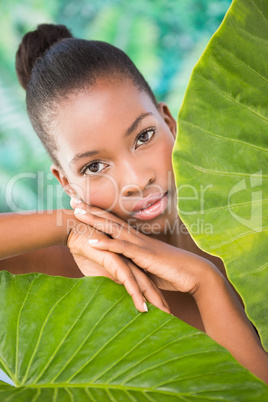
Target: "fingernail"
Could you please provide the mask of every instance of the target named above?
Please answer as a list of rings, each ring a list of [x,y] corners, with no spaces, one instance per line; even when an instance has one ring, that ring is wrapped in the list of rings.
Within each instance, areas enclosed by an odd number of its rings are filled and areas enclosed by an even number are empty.
[[[148,312],[148,308],[145,302],[144,301],[143,305],[145,312]]]
[[[97,244],[96,243],[100,240],[96,239],[92,239],[88,240],[88,243],[91,245]]]
[[[75,208],[74,213],[77,214],[86,214],[87,212],[88,211],[79,208]]]
[[[81,200],[71,197],[70,203],[71,202],[78,204],[82,202]]]

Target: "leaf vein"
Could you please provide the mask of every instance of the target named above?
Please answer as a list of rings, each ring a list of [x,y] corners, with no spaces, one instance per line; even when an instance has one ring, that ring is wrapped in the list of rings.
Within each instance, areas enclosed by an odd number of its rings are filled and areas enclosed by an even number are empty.
[[[57,402],[58,388],[56,388],[54,389],[53,398],[53,402]]]
[[[216,245],[216,246],[211,249],[212,251],[225,245],[232,243],[232,242],[243,238],[244,237],[258,233],[260,233],[268,230],[268,226],[258,229],[254,230],[254,234],[252,230],[250,231],[244,232],[241,234],[232,238],[229,240]]]
[[[164,382],[157,385],[157,388],[162,387],[166,385],[175,381],[178,382],[186,380],[186,381],[193,380],[199,378],[216,375],[220,374],[224,374],[232,372],[233,373],[241,371],[239,370],[233,370],[227,369],[229,370],[223,370],[215,372],[216,371],[210,372],[208,372],[204,374],[197,375],[190,377],[189,376],[185,377],[180,376],[180,374],[177,374],[173,377],[167,381]],[[211,381],[210,382],[211,384]]]
[[[131,391],[126,391],[127,394],[131,400],[135,402],[139,402],[138,399],[137,400],[135,396],[131,394]]]
[[[47,368],[59,349],[66,339],[86,309],[94,298],[95,295],[98,290],[103,283],[105,281],[102,281],[98,287],[96,289],[91,299],[89,299],[88,303],[86,303],[85,307],[84,307],[79,315],[72,325],[61,340],[54,352],[51,356],[47,363],[37,377],[36,376],[35,383],[39,379]]]
[[[254,114],[266,122],[268,122],[268,118],[255,110],[244,104],[240,102],[226,92],[222,90],[219,86],[214,83],[213,81],[209,80],[201,74],[196,72],[197,77],[198,76],[205,81],[211,86],[212,86],[218,90],[222,95],[234,103],[238,104],[239,105],[250,112],[250,113]]]
[[[81,366],[79,370],[71,376],[68,380],[69,381],[76,375],[96,357],[105,347],[121,333],[130,325],[134,322],[140,317],[140,315],[136,315],[135,317],[117,332],[114,336],[109,339],[109,341],[104,344],[101,348],[97,350],[93,356]],[[93,382],[96,379],[94,378],[90,380]]]
[[[234,209],[239,207],[255,205],[262,204],[260,205],[268,203],[268,199],[263,199],[261,200],[253,201],[249,201],[240,203],[236,203],[229,205],[231,206],[226,205],[218,207],[204,209],[204,211],[202,214],[213,211],[226,210]]]
[[[39,389],[37,389],[37,393],[36,394],[32,400],[32,402],[36,402],[36,401],[38,398],[41,392],[41,390]]]
[[[89,397],[93,402],[97,402],[90,392],[88,388],[85,388],[85,393],[86,391],[87,396],[89,396]]]
[[[250,173],[232,172],[219,171],[216,171],[211,169],[205,168],[195,165],[187,160],[185,159],[183,159],[183,163],[186,164],[190,165],[192,168],[199,171],[208,173],[213,174],[227,176],[249,177],[253,174]],[[268,175],[263,175],[254,175],[254,177],[268,178]]]
[[[108,396],[110,401],[117,402],[113,396],[109,389],[105,389],[106,392]]]
[[[21,313],[26,302],[32,287],[35,281],[39,278],[41,274],[39,274],[39,275],[35,277],[33,281],[32,281],[26,294],[23,302],[19,311],[17,322],[16,337],[16,358],[15,375],[16,380],[18,377],[18,366],[19,344],[19,325],[20,321]]]
[[[250,70],[255,74],[257,75],[263,80],[267,82],[268,82],[268,79],[262,75],[249,65],[247,64],[242,60],[238,57],[232,52],[223,46],[219,43],[217,43],[217,46],[221,48],[232,57],[242,64],[243,65]]]
[[[109,371],[117,365],[128,355],[139,346],[143,343],[153,334],[158,331],[164,326],[172,320],[167,320],[169,321],[164,322],[161,326],[157,328],[153,331],[146,335],[147,336],[143,338],[123,355],[116,361],[104,371],[97,376],[99,377],[95,377],[94,380],[95,381],[101,376]],[[113,377],[106,381],[107,383],[111,382],[114,377]],[[117,373],[116,378],[118,375]]]
[[[264,148],[241,140],[227,137],[223,137],[222,135],[214,133],[192,122],[186,120],[182,118],[180,118],[180,120],[189,125],[191,125],[204,132],[216,138],[219,138],[220,140],[238,143],[249,147],[252,148],[253,148],[266,152],[268,152],[268,148]]]
[[[253,4],[253,6],[257,9],[259,13],[263,18],[266,23],[266,25],[268,25],[268,21],[264,14],[263,13],[261,9],[260,10],[255,1],[255,0],[253,1],[251,0],[251,4]]]
[[[24,384],[25,380],[27,377],[31,364],[36,353],[41,340],[42,335],[45,327],[47,323],[49,318],[53,311],[60,302],[71,293],[73,289],[77,286],[79,282],[76,282],[71,289],[66,292],[61,298],[56,301],[54,305],[53,305],[45,318],[41,328],[40,331],[33,353],[27,367],[26,372],[22,381],[22,384]],[[39,376],[38,379],[40,376],[39,374]]]
[[[143,372],[147,373],[152,370],[156,368],[158,368],[171,362],[176,361],[182,360],[189,357],[190,356],[199,356],[204,354],[208,354],[216,351],[219,352],[219,350],[215,349],[211,349],[211,350],[199,352],[191,353],[180,356],[177,356],[171,359],[166,360],[159,363],[150,367],[140,371],[131,377],[128,378],[127,381],[132,380],[136,377],[141,375]],[[122,383],[121,384],[123,385],[127,382],[125,381]]]
[[[71,402],[74,402],[74,398],[72,393],[71,390],[66,387],[67,388],[63,388],[65,389],[67,393],[70,398]]]
[[[69,359],[57,374],[53,379],[51,382],[54,382],[56,378],[60,377],[59,376],[70,362],[72,361],[82,347],[98,325],[107,314],[125,297],[128,295],[126,294],[124,294],[121,298],[106,311],[105,312],[99,319],[94,326],[85,338],[83,342],[81,344]],[[78,373],[76,372],[75,372],[73,376],[69,377],[72,378]],[[70,381],[70,379],[66,380],[69,381]]]
[[[147,355],[142,359],[132,365],[126,370],[123,372],[125,373],[136,366],[139,365],[146,360],[154,355],[160,351],[165,349],[166,347],[171,345],[175,343],[184,339],[188,339],[192,337],[194,337],[199,334],[202,334],[198,332],[189,336],[184,336],[165,344],[161,347],[157,349],[154,350],[151,354]],[[129,376],[123,381],[125,382],[121,382],[122,385],[126,383],[131,376]],[[112,380],[113,380],[122,374],[122,372],[119,372],[117,375],[112,378]],[[111,379],[110,380],[111,382]]]

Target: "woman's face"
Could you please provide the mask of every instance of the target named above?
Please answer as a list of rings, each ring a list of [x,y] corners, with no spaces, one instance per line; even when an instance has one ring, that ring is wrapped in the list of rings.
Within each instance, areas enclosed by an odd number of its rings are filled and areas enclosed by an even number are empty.
[[[163,232],[167,223],[175,220],[177,215],[176,202],[176,191],[172,167],[171,157],[176,133],[176,124],[166,105],[161,103],[156,107],[149,96],[144,92],[139,91],[134,84],[127,80],[99,80],[94,87],[74,95],[63,101],[56,119],[54,131],[58,149],[57,157],[62,167],[52,166],[53,173],[68,193],[83,200],[87,204],[96,206],[112,212],[139,230],[147,234],[157,231]]]

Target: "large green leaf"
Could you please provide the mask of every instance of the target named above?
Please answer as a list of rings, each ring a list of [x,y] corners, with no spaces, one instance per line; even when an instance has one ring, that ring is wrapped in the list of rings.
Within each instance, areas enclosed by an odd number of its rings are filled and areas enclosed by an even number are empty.
[[[74,279],[37,274],[13,275],[3,270],[0,274],[0,303],[2,307],[0,314],[0,367],[17,386],[0,383],[0,401],[10,401],[109,401],[202,401],[207,399],[221,401],[255,401],[257,397],[264,401],[268,396],[268,387],[236,362],[230,354],[206,335],[174,317],[149,304],[149,313],[139,313],[124,287],[107,278],[99,277],[90,277]]]
[[[267,209],[268,191],[268,70],[267,66],[268,54],[268,2],[264,0],[234,0],[222,24],[211,40],[202,56],[194,69],[179,115],[179,134],[173,157],[179,194],[179,207],[181,217],[199,246],[203,249],[222,258],[225,264],[229,278],[242,296],[248,315],[259,330],[264,345],[268,348],[268,322],[267,305],[268,283],[268,213]]]

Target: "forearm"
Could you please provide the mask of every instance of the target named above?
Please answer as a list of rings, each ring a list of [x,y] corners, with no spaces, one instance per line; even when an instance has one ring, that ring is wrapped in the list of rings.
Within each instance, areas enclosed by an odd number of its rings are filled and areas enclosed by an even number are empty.
[[[268,356],[262,348],[260,341],[231,287],[221,274],[213,271],[208,272],[203,277],[203,281],[194,295],[204,324],[206,333],[218,343],[225,347],[236,359],[242,365],[247,368],[257,376],[268,383]]]
[[[26,212],[22,214],[10,213],[0,214],[0,225],[1,229],[0,234],[0,259],[11,257],[20,254],[46,247],[57,245],[65,245],[69,230],[69,223],[74,219],[72,210],[55,210],[53,211],[40,211],[36,213],[30,213]]]

